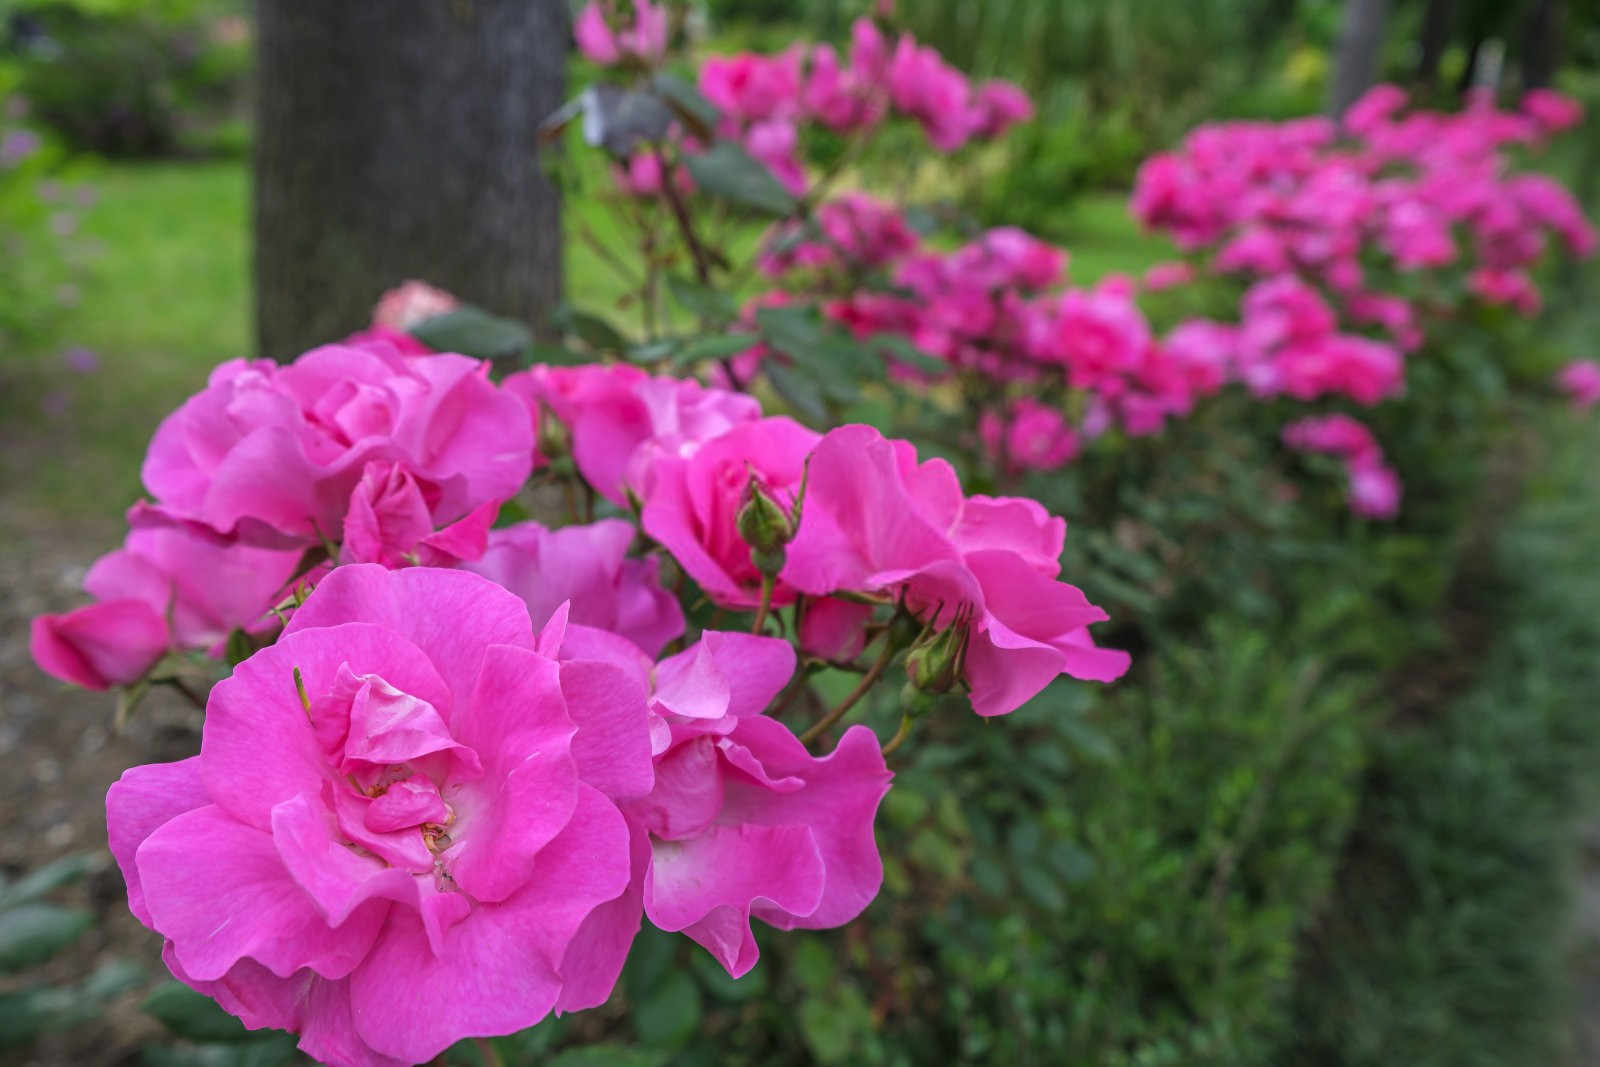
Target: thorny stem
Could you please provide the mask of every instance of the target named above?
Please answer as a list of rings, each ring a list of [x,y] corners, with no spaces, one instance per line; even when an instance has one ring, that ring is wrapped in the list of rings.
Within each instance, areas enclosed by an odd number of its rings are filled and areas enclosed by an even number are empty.
[[[885,636],[884,648],[876,660],[854,689],[834,708],[800,736],[802,744],[809,744],[842,718],[872,688],[889,664],[897,650],[894,641]]]
[[[775,583],[774,575],[764,574],[762,580],[760,599],[751,632],[758,635],[762,633],[770,607]]]

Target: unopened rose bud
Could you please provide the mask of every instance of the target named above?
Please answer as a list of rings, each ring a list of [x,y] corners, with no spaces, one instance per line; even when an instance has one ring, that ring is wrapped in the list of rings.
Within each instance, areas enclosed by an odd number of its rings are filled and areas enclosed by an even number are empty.
[[[774,575],[781,570],[785,560],[784,546],[793,539],[795,530],[788,514],[765,491],[753,475],[746,486],[743,503],[737,515],[736,526],[741,537],[751,548],[753,561],[763,574]]]
[[[958,612],[952,624],[943,630],[920,637],[907,654],[906,667],[910,685],[916,689],[931,693],[943,693],[948,691],[962,678],[969,630],[965,613]]]

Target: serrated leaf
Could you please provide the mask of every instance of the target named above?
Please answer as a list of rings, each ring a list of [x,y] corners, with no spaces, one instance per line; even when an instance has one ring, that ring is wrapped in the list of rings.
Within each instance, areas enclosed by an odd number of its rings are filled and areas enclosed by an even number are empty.
[[[14,971],[43,962],[70,944],[92,924],[94,918],[89,912],[77,909],[68,909],[46,904],[26,904],[0,912],[0,971]]]
[[[34,870],[21,878],[0,888],[0,911],[30,902],[99,868],[104,862],[99,854],[91,852],[80,852],[63,857]]]
[[[176,981],[168,981],[157,987],[142,1003],[142,1010],[155,1018],[175,1034],[199,1042],[238,1041],[248,1038],[250,1034],[239,1020],[222,1009],[214,1000]]]
[[[767,168],[734,141],[718,141],[708,152],[687,157],[687,165],[693,178],[702,191],[733,203],[775,216],[789,215],[797,206],[797,201]]]
[[[419,322],[407,331],[412,337],[438,351],[457,353],[482,359],[508,359],[523,356],[533,341],[531,331],[521,322],[495,315],[476,307],[462,306]]]

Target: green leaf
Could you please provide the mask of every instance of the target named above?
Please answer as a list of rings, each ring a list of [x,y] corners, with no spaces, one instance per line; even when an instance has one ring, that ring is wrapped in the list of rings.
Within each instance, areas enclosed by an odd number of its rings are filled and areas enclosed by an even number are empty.
[[[0,971],[14,971],[42,962],[70,944],[93,923],[93,916],[87,911],[63,908],[44,904],[27,904],[0,912]]]
[[[597,315],[567,306],[558,310],[554,318],[557,327],[576,336],[596,350],[621,354],[626,349],[626,342],[620,332],[603,318]]]
[[[815,381],[775,361],[769,361],[764,367],[764,372],[776,392],[797,414],[814,423],[822,423],[828,421],[828,412],[821,390]]]
[[[702,360],[726,358],[743,352],[760,343],[760,338],[752,334],[718,334],[691,339],[680,348],[675,362],[682,365]]]
[[[648,365],[662,362],[672,357],[677,350],[679,342],[675,339],[666,339],[628,346],[626,356],[632,362]]]
[[[724,292],[677,276],[668,276],[666,286],[676,302],[699,319],[711,326],[720,326],[731,321],[737,316],[738,310],[731,296]]]
[[[250,1034],[239,1020],[226,1012],[212,999],[176,981],[168,981],[159,986],[146,998],[141,1007],[177,1035],[199,1042],[234,1041],[247,1039]]]
[[[673,970],[652,987],[634,1007],[633,1022],[639,1038],[649,1045],[666,1048],[677,1048],[686,1043],[697,1032],[702,1014],[702,999],[699,987],[688,973],[682,970]]]
[[[408,331],[412,337],[437,350],[457,353],[483,359],[509,359],[524,356],[532,342],[532,333],[524,323],[492,314],[476,307],[462,306],[443,314],[431,317],[411,327]]]
[[[102,865],[101,855],[91,852],[81,852],[62,857],[0,888],[0,911],[35,900],[57,888],[75,881]]]
[[[536,341],[529,349],[530,364],[545,364],[553,366],[568,366],[585,364],[593,362],[593,355],[562,345],[545,343]]]
[[[705,154],[689,156],[686,162],[693,178],[702,191],[733,203],[775,216],[784,216],[795,210],[797,201],[766,168],[735,142],[723,140],[718,142]]]
[[[719,110],[691,83],[668,72],[659,72],[652,78],[652,88],[691,133],[701,140],[709,142],[714,138],[716,126],[720,117]]]
[[[823,345],[824,339],[821,316],[814,308],[806,306],[758,308],[756,312],[756,324],[762,335],[774,349],[793,358],[805,360]]]

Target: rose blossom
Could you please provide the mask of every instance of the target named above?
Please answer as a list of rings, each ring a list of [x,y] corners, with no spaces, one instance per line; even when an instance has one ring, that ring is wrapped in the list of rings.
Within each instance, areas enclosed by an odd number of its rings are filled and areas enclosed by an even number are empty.
[[[830,755],[815,758],[783,724],[761,713],[791,679],[796,664],[793,648],[784,640],[735,632],[706,631],[695,645],[657,664],[610,635],[569,626],[560,655],[579,653],[619,665],[648,690],[656,783],[647,795],[621,804],[638,840],[649,849],[648,863],[633,888],[652,923],[663,930],[681,931],[705,947],[736,978],[746,973],[759,957],[749,924],[752,916],[780,929],[823,929],[849,922],[874,898],[881,884],[882,867],[873,836],[873,819],[890,779],[876,736],[865,726],[850,726]]]
[[[760,600],[761,575],[751,557],[751,550],[739,533],[735,522],[752,478],[785,510],[791,505],[803,474],[806,457],[820,436],[786,417],[770,417],[739,425],[704,443],[690,456],[662,456],[652,466],[649,488],[644,496],[641,524],[645,532],[669,550],[674,558],[716,603],[732,607],[753,608]],[[773,605],[787,604],[794,592],[780,580],[772,596]]]
[[[1556,377],[1557,384],[1569,397],[1573,406],[1579,410],[1586,410],[1600,403],[1600,364],[1593,360],[1575,360],[1563,367]]]
[[[627,491],[642,494],[647,488],[648,471],[660,456],[689,456],[705,441],[738,424],[760,418],[759,402],[747,395],[666,376],[653,377],[633,366],[599,364],[575,367],[537,367],[509,376],[501,387],[525,404],[535,427],[547,412],[570,431],[573,458],[581,475],[601,495],[619,506],[628,507]]]
[[[251,630],[274,625],[268,613],[296,571],[302,551],[254,547],[195,523],[178,520],[146,504],[137,504],[127,513],[131,529],[122,548],[98,559],[84,579],[84,587],[98,602],[66,614],[40,616],[32,622],[30,650],[39,667],[58,678],[94,690],[135,681],[172,649],[216,650],[236,627]]]
[[[1027,498],[966,497],[948,463],[935,459],[919,463],[909,442],[887,440],[869,426],[845,426],[829,432],[814,449],[803,517],[781,578],[798,590],[816,595],[844,590],[905,596],[906,608],[934,630],[949,627],[963,610],[972,614],[964,671],[975,712],[989,717],[1015,710],[1061,673],[1106,682],[1122,675],[1129,663],[1125,653],[1095,648],[1084,628],[1107,617],[1073,586],[1056,580],[1066,524]]]
[[[392,571],[360,564],[335,570],[299,610],[278,643],[254,655],[211,692],[200,755],[182,762],[132,768],[107,794],[108,834],[135,916],[167,938],[166,960],[176,977],[216,999],[248,1026],[293,1029],[309,1056],[343,1066],[425,1062],[461,1038],[509,1033],[533,1025],[550,1012],[592,1007],[608,997],[638,922],[617,906],[634,876],[634,849],[616,800],[651,790],[645,693],[621,669],[601,663],[560,663],[538,649],[561,643],[559,631],[535,637],[521,601],[476,575],[433,569]]]
[[[628,639],[652,656],[684,631],[684,616],[676,599],[658,583],[658,560],[625,558],[637,532],[631,523],[610,518],[584,526],[570,526],[552,530],[530,521],[492,531],[483,557],[462,567],[486,577],[523,598],[536,625],[542,626],[564,603],[570,602],[569,621],[612,632]]]
[[[320,539],[339,540],[350,497],[370,462],[398,463],[418,483],[435,525],[452,523],[487,502],[510,498],[526,479],[531,467],[532,433],[522,405],[487,380],[488,364],[454,354],[407,360],[385,346],[330,345],[312,350],[284,367],[265,361],[231,360],[214,370],[206,387],[163,421],[152,440],[142,471],[145,484],[158,503],[176,515],[268,543],[317,544]]]

